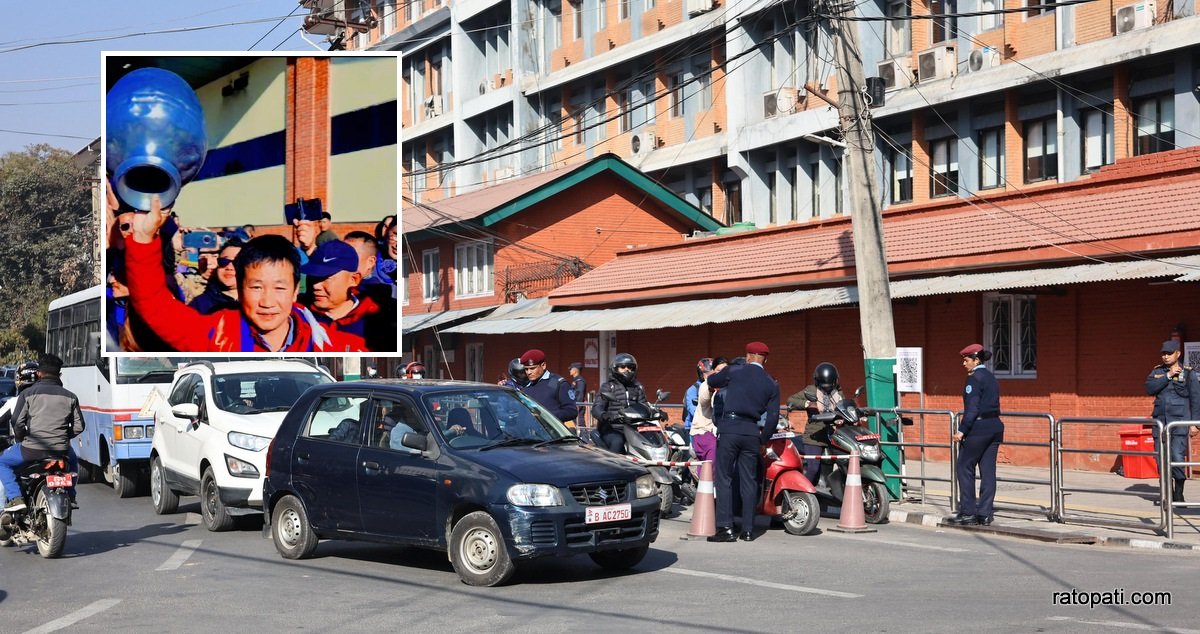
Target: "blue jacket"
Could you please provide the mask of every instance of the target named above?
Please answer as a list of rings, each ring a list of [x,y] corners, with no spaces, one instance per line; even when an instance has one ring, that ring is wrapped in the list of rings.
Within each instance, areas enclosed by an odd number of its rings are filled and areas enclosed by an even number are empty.
[[[698,380],[688,388],[685,394],[684,403],[684,412],[683,421],[686,429],[690,429],[694,415],[698,405],[699,389],[702,381]]]
[[[724,388],[724,403],[721,418],[715,421],[719,434],[758,435],[764,443],[775,433],[779,417],[780,395],[777,382],[758,364],[731,365],[708,377],[707,382],[711,388]],[[760,419],[763,423],[761,430],[758,425]]]
[[[1164,425],[1170,422],[1186,420],[1196,420],[1200,415],[1200,381],[1195,370],[1185,366],[1179,376],[1173,379],[1169,377],[1168,366],[1159,365],[1152,370],[1146,379],[1145,388],[1147,394],[1155,397],[1152,413],[1152,417],[1161,421]],[[1172,430],[1172,435],[1185,435],[1189,432],[1185,426]]]
[[[965,435],[969,435],[971,430],[978,421],[995,421],[999,424],[1000,394],[998,383],[991,371],[983,365],[978,365],[968,377],[963,394],[963,416],[959,423],[958,430]]]
[[[578,408],[572,396],[571,384],[562,377],[547,370],[538,380],[523,387],[522,391],[549,411],[561,421],[573,421],[578,413]]]

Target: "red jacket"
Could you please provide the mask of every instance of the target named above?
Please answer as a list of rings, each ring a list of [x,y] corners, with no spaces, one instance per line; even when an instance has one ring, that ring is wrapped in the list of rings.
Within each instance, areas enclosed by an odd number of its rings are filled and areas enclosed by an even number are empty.
[[[268,350],[239,309],[224,309],[205,316],[176,299],[168,290],[161,262],[161,241],[157,236],[151,244],[141,244],[129,239],[126,244],[126,264],[130,298],[135,312],[160,338],[177,351],[190,352],[363,352],[362,340],[336,331],[329,332],[319,325],[308,309],[298,304],[292,307],[290,340],[283,350]]]
[[[351,312],[338,319],[331,319],[326,315],[315,310],[311,310],[316,320],[330,334],[336,332],[340,335],[366,349],[367,325],[380,315],[382,310],[376,302],[369,297],[358,296],[359,303]]]

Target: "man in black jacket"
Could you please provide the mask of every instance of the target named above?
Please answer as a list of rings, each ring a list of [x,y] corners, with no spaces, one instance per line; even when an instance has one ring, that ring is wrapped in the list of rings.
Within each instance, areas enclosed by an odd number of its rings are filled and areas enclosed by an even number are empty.
[[[26,509],[14,471],[25,465],[48,457],[66,455],[69,451],[69,440],[84,431],[84,422],[77,397],[63,387],[59,376],[63,361],[56,356],[46,354],[39,359],[36,383],[18,396],[12,420],[13,433],[17,443],[0,454],[0,477],[7,500],[4,511],[11,512]],[[70,464],[72,472],[77,471],[77,464]],[[73,501],[75,494],[73,486],[69,494]]]

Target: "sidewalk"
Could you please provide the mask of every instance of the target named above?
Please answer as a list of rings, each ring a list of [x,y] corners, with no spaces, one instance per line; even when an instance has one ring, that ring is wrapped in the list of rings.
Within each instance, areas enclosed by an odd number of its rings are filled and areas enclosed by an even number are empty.
[[[1160,522],[1160,508],[1154,503],[1158,498],[1158,481],[1154,479],[1128,479],[1109,472],[1064,471],[1065,514],[1080,517],[1065,523],[1053,522],[1047,517],[1052,503],[1050,485],[1005,480],[1049,480],[1049,469],[999,465],[995,517],[991,527],[945,527],[946,530],[969,530],[1062,543],[1078,543],[1116,546],[1200,551],[1200,508],[1175,508],[1173,520],[1174,537],[1170,540],[1153,529]],[[921,500],[920,462],[908,461],[906,499],[892,501],[889,521],[937,526],[941,519],[950,515],[950,483],[946,481],[930,481],[926,483],[924,501]],[[925,477],[948,480],[951,475],[949,462],[926,462]],[[1192,502],[1200,502],[1200,480],[1190,480],[1185,491],[1185,498]],[[1089,520],[1139,522],[1145,527],[1112,527],[1089,523]],[[1092,489],[1110,491],[1115,493],[1071,492],[1070,489]],[[1119,495],[1122,490],[1137,495]],[[830,520],[823,518],[822,525]]]

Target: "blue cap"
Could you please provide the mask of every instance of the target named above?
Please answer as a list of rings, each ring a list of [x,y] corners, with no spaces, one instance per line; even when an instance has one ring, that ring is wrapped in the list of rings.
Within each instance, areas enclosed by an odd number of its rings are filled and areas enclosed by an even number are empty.
[[[319,246],[313,254],[309,256],[308,262],[301,267],[301,272],[306,275],[321,278],[329,277],[341,271],[357,272],[359,263],[357,251],[350,245],[340,240],[331,240]]]

